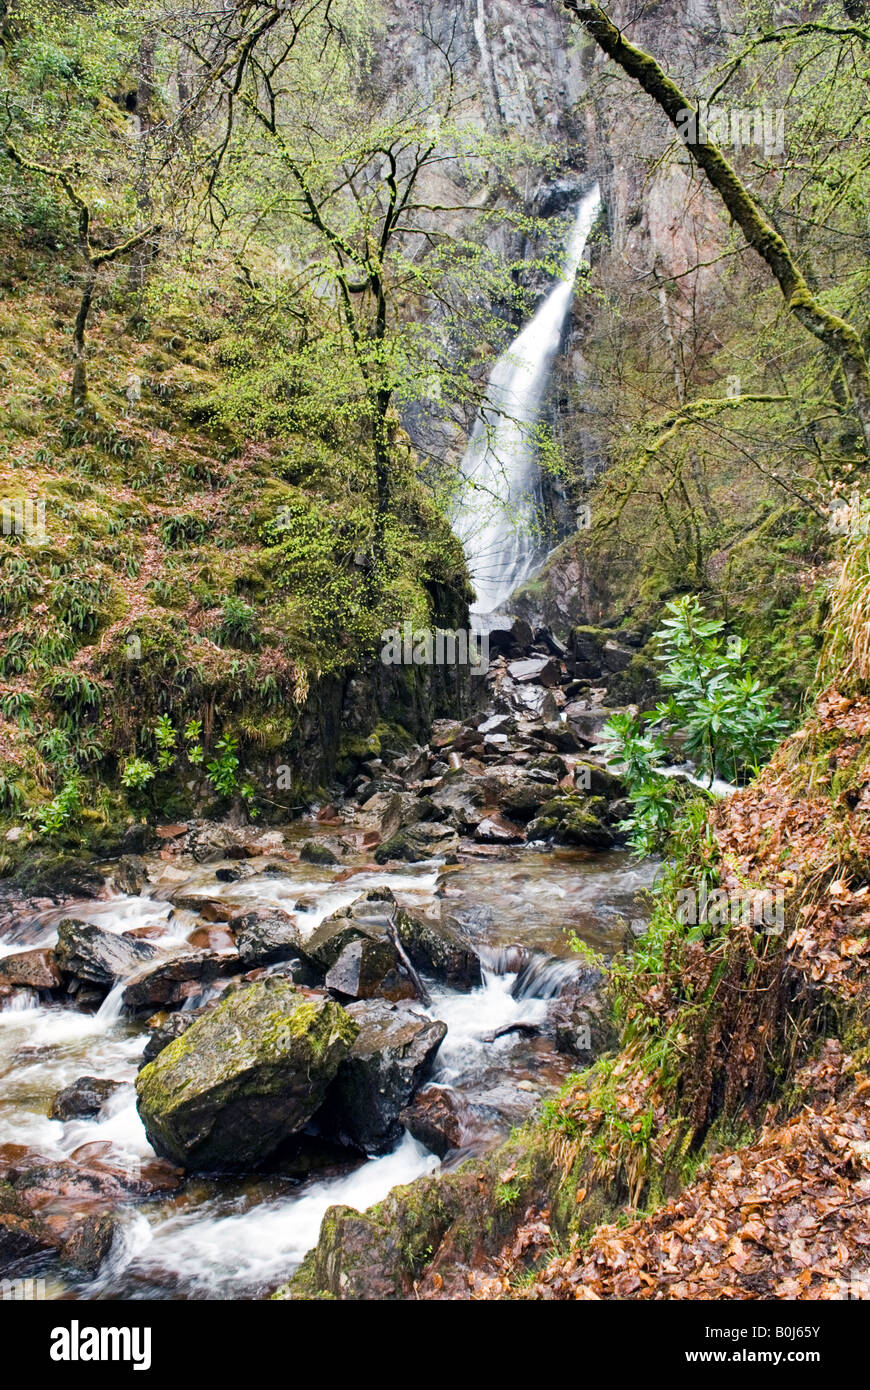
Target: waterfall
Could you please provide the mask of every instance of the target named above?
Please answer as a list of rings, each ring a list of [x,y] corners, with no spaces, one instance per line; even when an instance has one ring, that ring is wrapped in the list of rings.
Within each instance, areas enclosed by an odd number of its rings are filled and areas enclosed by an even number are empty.
[[[597,184],[581,198],[567,248],[563,274],[542,302],[533,317],[495,365],[460,468],[462,483],[455,511],[454,529],[463,544],[477,596],[472,612],[492,613],[531,575],[544,556],[537,523],[541,500],[541,477],[536,455],[535,427],[573,293],[575,277],[601,200]]]

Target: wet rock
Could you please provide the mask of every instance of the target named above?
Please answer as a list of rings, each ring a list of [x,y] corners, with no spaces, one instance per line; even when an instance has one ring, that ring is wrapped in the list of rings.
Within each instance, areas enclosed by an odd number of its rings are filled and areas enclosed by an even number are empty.
[[[498,809],[510,821],[526,822],[534,816],[542,804],[552,797],[553,782],[543,781],[534,776],[527,776],[519,769],[511,769],[512,776],[501,774],[495,781],[495,796]]]
[[[560,753],[575,753],[581,750],[586,746],[582,741],[571,725],[557,720],[544,722],[540,727],[539,734],[540,739],[550,744]]]
[[[551,687],[558,684],[561,677],[559,662],[549,655],[510,662],[507,669],[511,679],[519,684],[532,683],[547,687]]]
[[[367,1000],[379,995],[394,999],[415,997],[415,991],[409,979],[400,973],[398,956],[392,944],[385,940],[379,941],[363,936],[347,944],[325,978],[326,987],[337,994],[358,1000]]]
[[[221,925],[205,925],[196,929],[187,939],[189,944],[193,949],[224,953],[235,950],[235,939],[228,927]]]
[[[168,1013],[161,1012],[148,1021],[150,1036],[143,1051],[140,1068],[156,1057],[160,1051],[176,1038],[181,1036],[202,1015],[203,1009]]]
[[[250,911],[235,919],[233,925],[236,945],[242,962],[248,966],[266,964],[289,959],[300,954],[302,947],[302,934],[293,917],[279,908]]]
[[[136,968],[155,958],[160,952],[149,942],[115,934],[97,926],[74,919],[66,919],[59,924],[55,956],[61,971],[81,981],[110,986],[133,973]]]
[[[625,797],[625,785],[622,779],[601,764],[587,760],[576,762],[574,769],[574,780],[576,786],[596,797],[602,797],[611,803]]]
[[[537,629],[534,634],[534,641],[538,647],[543,647],[560,661],[564,660],[568,655],[568,648],[559,638],[555,636],[549,628],[543,627]]]
[[[402,1111],[400,1117],[402,1123],[415,1139],[443,1159],[450,1150],[462,1148],[474,1130],[474,1118],[467,1104],[457,1092],[449,1087],[432,1085],[424,1088],[417,1096],[412,1105]]]
[[[94,1276],[110,1253],[119,1223],[117,1217],[111,1214],[90,1215],[76,1223],[71,1232],[64,1240],[59,1252],[62,1263],[90,1276]]]
[[[392,771],[408,783],[417,782],[428,774],[429,758],[428,751],[416,744],[409,752],[392,761],[390,765]]]
[[[176,909],[193,912],[207,922],[225,922],[229,920],[234,910],[234,905],[228,900],[195,892],[173,891],[169,899]]]
[[[552,691],[539,684],[516,682],[506,676],[497,681],[493,693],[493,702],[498,711],[512,713],[519,719],[542,721],[556,720],[557,708]]]
[[[177,1005],[193,995],[200,993],[204,985],[214,980],[232,966],[232,959],[209,951],[195,951],[161,961],[139,973],[122,991],[123,1007],[133,1013],[150,1012],[158,1008]]]
[[[373,856],[376,863],[383,864],[391,860],[415,862],[456,852],[458,848],[458,837],[452,826],[439,822],[420,821],[409,826],[381,844],[375,851]]]
[[[606,977],[598,970],[585,971],[576,983],[553,1000],[548,1008],[548,1026],[552,1029],[556,1048],[560,1052],[577,1058],[585,1065],[590,1065],[599,1055],[617,1046],[618,1036],[611,1010],[606,999]]]
[[[147,864],[140,855],[128,854],[122,857],[115,866],[113,873],[113,882],[117,891],[135,896],[139,895],[142,889],[148,881]]]
[[[125,855],[142,856],[153,842],[154,838],[151,827],[144,822],[134,822],[125,829],[121,843],[121,847]]]
[[[256,869],[242,860],[218,867],[215,871],[215,878],[220,882],[238,882],[256,875]],[[271,866],[267,865],[263,872],[270,872]]]
[[[394,790],[377,792],[366,800],[362,811],[357,819],[362,829],[374,831],[382,838],[387,839],[397,832],[401,823],[403,808],[402,794]]]
[[[323,1132],[370,1153],[388,1152],[401,1134],[400,1114],[428,1073],[447,1030],[443,1022],[426,1018],[406,1007],[381,1001],[350,1004],[347,1011],[359,1026],[359,1032],[347,1056],[340,1066],[318,1121]]]
[[[54,1248],[56,1241],[47,1226],[31,1209],[19,1194],[7,1182],[0,1182],[0,1269],[5,1269],[13,1265],[15,1261],[29,1257]]]
[[[39,1208],[50,1205],[54,1208],[61,1205],[101,1207],[114,1206],[124,1200],[148,1198],[177,1189],[183,1176],[178,1168],[162,1162],[143,1163],[133,1172],[107,1160],[112,1154],[112,1145],[99,1143],[80,1147],[70,1159],[58,1160],[44,1158],[35,1162],[23,1159],[20,1164],[13,1164],[8,1175],[13,1187],[32,1207]]]
[[[474,836],[475,840],[488,844],[513,843],[521,842],[524,838],[524,832],[520,827],[499,814],[493,814],[484,818],[475,829]]]
[[[569,654],[576,661],[594,668],[590,675],[600,673],[603,663],[603,652],[605,637],[601,630],[587,626],[580,626],[572,629],[568,643]]]
[[[500,622],[488,632],[490,658],[502,654],[517,657],[525,656],[529,651],[533,638],[532,628],[523,618],[515,618],[512,623]]]
[[[480,986],[482,982],[480,959],[456,923],[445,917],[436,924],[414,916],[400,908],[396,915],[396,925],[400,940],[412,964],[419,970],[444,981],[457,991],[468,992]]]
[[[484,817],[486,800],[484,790],[478,779],[465,775],[454,775],[448,779],[446,785],[434,792],[431,799],[434,804],[445,815],[447,822],[462,835],[475,828]]]
[[[305,862],[321,866],[335,866],[340,862],[336,854],[326,845],[319,841],[307,840],[300,846],[300,859]]]
[[[634,656],[633,651],[612,641],[608,641],[604,644],[603,653],[603,663],[606,670],[613,673],[623,672],[630,665]]]
[[[366,937],[376,940],[386,940],[385,932],[371,929],[354,920],[355,919],[344,910],[326,919],[304,942],[304,956],[323,971],[328,971],[333,967],[346,948],[352,943]]]
[[[62,985],[62,976],[52,949],[42,948],[17,953],[0,958],[0,984],[43,990],[57,989]]]
[[[138,1109],[154,1151],[194,1171],[243,1170],[268,1156],[286,1138],[302,1130],[321,1103],[328,1086],[358,1033],[358,1025],[332,998],[305,994],[286,979],[275,976],[232,993],[199,1019],[139,1072],[136,1083]]]
[[[569,703],[563,711],[568,724],[584,745],[591,746],[599,742],[604,724],[621,710],[600,706],[590,706],[582,701]]]
[[[64,1121],[74,1118],[92,1118],[99,1114],[103,1106],[109,1098],[124,1087],[124,1083],[108,1078],[99,1078],[87,1075],[81,1077],[55,1094],[49,1109],[49,1118]]]

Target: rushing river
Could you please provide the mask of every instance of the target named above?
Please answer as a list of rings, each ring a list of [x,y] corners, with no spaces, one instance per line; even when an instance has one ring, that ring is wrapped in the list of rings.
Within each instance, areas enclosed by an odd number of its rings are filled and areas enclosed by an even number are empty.
[[[488,1120],[480,1140],[495,1140],[532,1109],[570,1070],[570,1061],[529,1030],[492,1036],[510,1025],[540,1023],[564,972],[575,968],[566,937],[571,930],[597,950],[618,951],[653,869],[637,865],[623,852],[504,850],[496,855],[448,866],[431,861],[387,872],[361,859],[333,870],[295,862],[249,860],[254,875],[234,884],[216,881],[217,864],[149,862],[151,881],[143,896],[112,895],[32,914],[0,943],[0,954],[55,942],[57,921],[71,915],[117,932],[143,927],[160,950],[178,950],[198,922],[195,913],[173,908],[166,898],[174,891],[291,911],[309,929],[373,887],[389,886],[407,909],[426,915],[448,910],[458,916],[489,964],[482,987],[466,995],[431,981],[432,1013],[449,1026],[431,1079],[452,1086]],[[325,1152],[308,1172],[291,1162],[248,1178],[192,1179],[170,1197],[122,1209],[122,1227],[97,1279],[76,1283],[50,1272],[48,1296],[98,1298],[195,1298],[262,1297],[289,1275],[316,1242],[322,1215],[335,1202],[362,1209],[386,1196],[390,1189],[438,1167],[439,1159],[407,1134],[392,1153],[365,1162],[347,1151]],[[133,1083],[148,1034],[143,1022],[122,1016],[118,986],[93,1014],[26,995],[0,1014],[0,1145],[24,1145],[54,1159],[72,1156],[86,1145],[101,1144],[100,1156],[133,1175],[154,1158],[136,1110]],[[123,1082],[96,1119],[51,1120],[47,1116],[54,1093],[84,1074]],[[516,963],[504,949],[517,944],[541,953],[540,968],[526,987],[516,990]],[[290,837],[318,833],[311,823],[290,828]]]

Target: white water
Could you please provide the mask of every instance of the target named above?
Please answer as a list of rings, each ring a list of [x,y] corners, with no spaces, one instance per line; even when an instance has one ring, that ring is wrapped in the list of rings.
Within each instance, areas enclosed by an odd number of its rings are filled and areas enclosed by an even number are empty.
[[[216,1198],[151,1225],[145,1216],[128,1247],[130,1262],[125,1273],[134,1279],[165,1285],[178,1278],[189,1296],[199,1298],[261,1293],[288,1277],[317,1242],[323,1216],[331,1205],[346,1205],[361,1211],[383,1199],[394,1186],[406,1184],[438,1167],[438,1158],[407,1134],[397,1148],[389,1155],[368,1161],[347,1176],[312,1183],[295,1196],[278,1196],[227,1216],[225,1198]],[[246,1205],[244,1197],[239,1199],[240,1209]]]
[[[579,205],[566,252],[563,275],[542,302],[536,313],[495,365],[460,468],[463,481],[455,511],[454,528],[463,544],[477,595],[472,612],[484,614],[496,611],[516,588],[529,578],[543,557],[537,522],[540,505],[540,477],[535,434],[540,408],[573,294],[574,282],[601,200],[597,184],[585,194]]]
[[[577,855],[546,861],[536,854],[530,862],[478,863],[445,871],[430,862],[395,872],[360,863],[352,878],[293,861],[282,874],[258,873],[246,880],[226,884],[215,880],[216,865],[153,866],[161,879],[150,888],[158,897],[121,895],[34,914],[15,950],[55,941],[57,920],[65,915],[88,919],[116,932],[147,924],[165,929],[154,943],[162,954],[172,953],[197,924],[195,912],[173,908],[158,895],[169,890],[263,907],[273,903],[291,911],[306,931],[371,888],[390,886],[404,904],[427,911],[476,909],[480,946],[497,950],[516,941],[545,953],[569,926],[586,931],[586,909],[607,928],[603,905],[639,888],[639,870],[616,855],[596,866]],[[324,1211],[336,1202],[363,1210],[395,1187],[439,1166],[437,1159],[407,1135],[394,1152],[339,1176],[316,1174],[297,1187],[274,1177],[196,1181],[180,1192],[137,1208],[120,1206],[122,1228],[97,1280],[74,1284],[60,1276],[50,1296],[107,1297],[259,1297],[290,1274],[317,1238]],[[154,1156],[136,1109],[133,1083],[147,1034],[143,1020],[126,1017],[120,1004],[124,981],[109,993],[97,1013],[87,1013],[28,994],[15,997],[17,1006],[0,1013],[0,1143],[26,1144],[48,1159],[68,1159],[83,1146],[100,1140],[110,1146],[103,1160],[133,1176]],[[524,1117],[544,1087],[558,1082],[551,1063],[522,1033],[492,1037],[501,1028],[543,1022],[547,1004],[538,997],[513,998],[517,974],[486,969],[482,988],[464,995],[431,981],[432,1015],[446,1021],[449,1030],[437,1058],[432,1081],[455,1088],[476,1113],[470,1144],[491,1142]],[[88,1073],[124,1083],[94,1118],[48,1119],[49,1106],[56,1091]],[[567,903],[581,904],[573,915]]]

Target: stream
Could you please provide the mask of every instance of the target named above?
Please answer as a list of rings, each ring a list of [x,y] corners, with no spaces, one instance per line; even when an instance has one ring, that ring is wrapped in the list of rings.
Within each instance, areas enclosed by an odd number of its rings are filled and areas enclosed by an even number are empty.
[[[140,897],[116,893],[31,914],[0,942],[0,955],[55,943],[57,922],[70,915],[119,933],[143,927],[162,952],[183,947],[198,918],[160,898],[171,890],[294,911],[311,931],[327,916],[374,887],[390,887],[401,905],[425,916],[448,899],[472,936],[485,964],[483,987],[463,994],[431,980],[432,1014],[448,1027],[430,1081],[452,1086],[485,1117],[479,1148],[502,1137],[571,1071],[570,1059],[555,1052],[547,1038],[515,1032],[491,1040],[497,1030],[516,1023],[539,1024],[563,974],[576,968],[565,938],[570,930],[599,952],[622,949],[626,921],[638,913],[637,897],[651,880],[652,867],[637,865],[624,851],[549,850],[504,847],[498,855],[449,865],[436,861],[379,869],[362,858],[334,869],[287,861],[277,874],[274,857],[248,860],[254,875],[235,884],[215,880],[220,864],[172,863],[149,857],[150,884]],[[258,1298],[288,1276],[316,1242],[323,1213],[336,1202],[363,1210],[399,1185],[437,1168],[440,1160],[407,1134],[390,1154],[364,1161],[350,1150],[320,1156],[309,1175],[278,1163],[259,1175],[216,1179],[189,1178],[181,1189],[162,1199],[121,1208],[122,1224],[97,1278],[85,1281],[46,1270],[48,1298]],[[154,1158],[136,1110],[133,1083],[148,1034],[145,1023],[122,1015],[119,985],[90,1013],[23,993],[0,1016],[0,1154],[22,1144],[56,1160],[87,1152],[135,1176]],[[51,1120],[46,1115],[55,1092],[85,1074],[125,1082],[94,1119]],[[517,944],[541,952],[539,969],[515,998],[516,962],[504,948]],[[288,841],[324,833],[315,822],[297,822],[287,829]],[[187,1008],[204,1002],[210,989],[187,1000]]]

